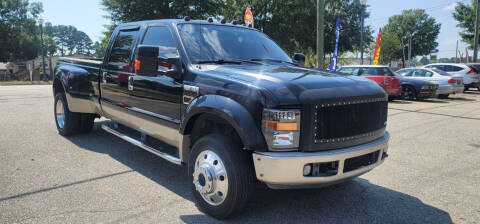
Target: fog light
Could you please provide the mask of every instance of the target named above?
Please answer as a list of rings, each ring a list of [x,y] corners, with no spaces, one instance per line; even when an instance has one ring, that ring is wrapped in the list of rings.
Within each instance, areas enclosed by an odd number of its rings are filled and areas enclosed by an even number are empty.
[[[293,132],[284,133],[278,132],[274,132],[273,137],[273,145],[276,146],[289,146],[293,147],[294,141],[293,143],[294,137],[294,136]]]
[[[303,171],[303,175],[306,176],[310,176],[311,171],[312,169],[311,164],[308,164],[304,166]]]

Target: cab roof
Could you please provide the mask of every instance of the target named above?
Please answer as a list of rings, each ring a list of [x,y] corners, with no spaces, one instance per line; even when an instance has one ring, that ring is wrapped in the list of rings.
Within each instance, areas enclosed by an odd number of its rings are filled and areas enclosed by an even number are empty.
[[[174,25],[179,24],[200,24],[209,25],[209,24],[225,26],[235,27],[239,27],[256,30],[258,29],[246,26],[243,24],[239,24],[235,25],[232,23],[221,23],[221,22],[214,19],[213,19],[212,23],[207,20],[196,20],[176,19],[162,19],[158,20],[148,20],[123,23],[118,26],[136,26],[134,25],[140,26],[146,24],[170,24]]]

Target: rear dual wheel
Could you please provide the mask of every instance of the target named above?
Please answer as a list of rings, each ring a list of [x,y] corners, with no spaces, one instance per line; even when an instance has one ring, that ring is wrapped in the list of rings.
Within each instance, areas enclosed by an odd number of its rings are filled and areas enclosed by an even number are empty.
[[[70,111],[68,108],[68,104],[64,93],[56,93],[54,101],[54,112],[57,129],[60,135],[67,136],[79,133],[86,133],[91,131],[93,127],[95,116],[94,114],[75,113]]]

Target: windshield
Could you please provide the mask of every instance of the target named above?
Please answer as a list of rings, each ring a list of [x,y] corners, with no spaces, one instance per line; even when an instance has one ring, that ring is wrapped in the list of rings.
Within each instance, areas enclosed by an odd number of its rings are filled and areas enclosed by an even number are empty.
[[[442,70],[438,69],[430,69],[433,71],[443,76],[450,76],[452,75]]]
[[[288,62],[292,62],[286,53],[273,41],[264,34],[258,31],[241,27],[224,26],[211,24],[179,24],[178,29],[188,55],[193,64],[218,61],[229,62],[248,60],[262,60],[269,59]]]

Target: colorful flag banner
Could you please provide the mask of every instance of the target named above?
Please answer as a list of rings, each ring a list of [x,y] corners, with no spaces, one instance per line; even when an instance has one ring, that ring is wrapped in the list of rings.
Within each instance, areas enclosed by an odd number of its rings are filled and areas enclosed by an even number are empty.
[[[250,9],[247,6],[244,17],[244,22],[246,26],[249,26],[251,23],[251,27],[254,27],[254,22],[253,15]]]
[[[459,53],[459,57],[460,55],[459,59],[459,63],[462,63],[462,58],[463,56],[460,50],[458,51]]]
[[[376,45],[373,58],[373,63],[374,65],[378,65],[380,53],[381,52],[381,48],[382,32],[380,27],[376,43]]]
[[[336,26],[336,40],[335,49],[333,53],[333,54],[329,68],[329,71],[334,72],[335,72],[337,68],[338,58],[338,51],[339,39],[340,25],[339,20],[337,17]]]

